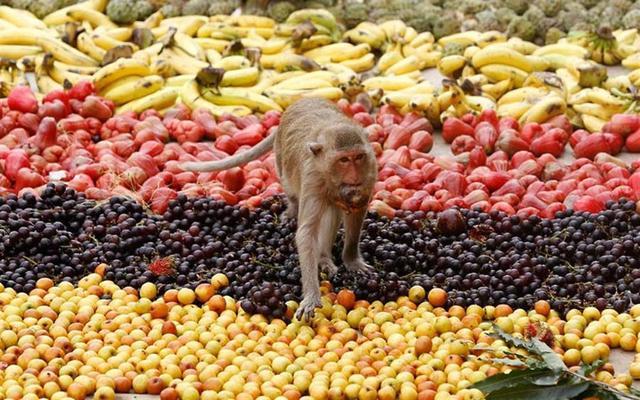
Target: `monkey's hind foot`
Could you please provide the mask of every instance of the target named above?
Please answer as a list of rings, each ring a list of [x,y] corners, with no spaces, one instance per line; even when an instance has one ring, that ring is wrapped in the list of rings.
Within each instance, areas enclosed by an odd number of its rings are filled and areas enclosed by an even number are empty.
[[[315,309],[321,306],[321,302],[319,297],[315,296],[311,296],[309,297],[305,297],[301,302],[296,312],[295,316],[299,321],[305,320],[310,321],[314,317],[315,313]]]
[[[338,268],[333,262],[330,257],[322,257],[319,263],[319,270],[330,278],[334,276],[338,272]]]
[[[353,272],[361,272],[365,273],[373,271],[373,267],[368,264],[361,259],[354,259],[356,260],[348,261],[344,261],[345,267],[348,271]]]

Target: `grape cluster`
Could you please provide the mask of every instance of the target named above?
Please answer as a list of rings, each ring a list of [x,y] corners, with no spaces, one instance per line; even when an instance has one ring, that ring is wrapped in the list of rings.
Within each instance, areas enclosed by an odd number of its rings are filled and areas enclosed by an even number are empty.
[[[221,290],[221,294],[238,298],[246,311],[281,317],[286,311],[285,303],[301,297],[300,272],[295,245],[295,221],[283,222],[280,217],[285,204],[276,196],[252,211],[207,198],[191,199],[181,195],[171,203],[163,215],[152,214],[136,201],[120,197],[97,203],[61,184],[49,184],[39,199],[28,193],[18,199],[14,194],[0,199],[0,282],[19,291],[30,292],[39,278],[50,277],[57,281],[76,281],[103,263],[107,264],[105,276],[120,286],[140,287],[147,282],[155,282],[161,292],[174,288],[195,287],[220,272],[226,274],[231,284]],[[531,308],[536,300],[547,299],[557,311],[589,305],[623,310],[640,301],[640,218],[632,201],[607,204],[607,210],[597,214],[567,211],[561,213],[554,219],[529,218],[523,221],[516,216],[467,210],[453,210],[437,215],[429,213],[400,213],[393,220],[369,214],[362,230],[361,249],[364,259],[377,268],[370,274],[353,274],[341,269],[331,280],[334,288],[351,288],[359,299],[389,301],[406,294],[411,286],[440,287],[449,292],[449,303],[464,306],[471,304],[489,305],[508,304],[513,307]],[[341,233],[334,247],[334,259],[339,262],[342,243]]]

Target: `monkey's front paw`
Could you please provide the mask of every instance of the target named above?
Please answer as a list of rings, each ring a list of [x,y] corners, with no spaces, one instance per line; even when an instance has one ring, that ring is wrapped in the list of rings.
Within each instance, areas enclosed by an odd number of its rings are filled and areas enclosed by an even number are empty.
[[[345,266],[348,271],[353,272],[364,272],[364,273],[373,271],[373,267],[369,265],[361,259],[355,259],[357,260],[348,261],[344,261]]]
[[[319,267],[321,272],[325,274],[330,278],[334,276],[338,272],[338,268],[329,257],[324,257],[320,260]]]
[[[320,299],[314,296],[315,297],[307,297],[303,299],[299,306],[296,312],[295,316],[299,321],[305,320],[309,321],[314,317],[316,308],[321,306],[321,302]]]

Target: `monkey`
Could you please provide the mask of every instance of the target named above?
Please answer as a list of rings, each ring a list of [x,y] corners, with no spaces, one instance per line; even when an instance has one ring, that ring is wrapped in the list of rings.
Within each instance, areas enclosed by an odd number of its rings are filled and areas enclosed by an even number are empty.
[[[297,218],[298,225],[295,237],[301,270],[302,300],[295,315],[300,320],[313,318],[316,308],[321,306],[318,275],[318,269],[330,276],[338,272],[332,258],[332,248],[340,225],[344,224],[344,245],[341,258],[346,269],[353,272],[368,272],[373,268],[363,260],[359,247],[361,231],[378,173],[377,161],[365,129],[350,119],[332,101],[316,98],[302,98],[293,103],[283,112],[279,126],[275,132],[249,150],[222,160],[202,162],[187,162],[180,165],[183,170],[204,172],[229,169],[244,164],[259,157],[274,148],[276,171],[288,200],[284,218]]]

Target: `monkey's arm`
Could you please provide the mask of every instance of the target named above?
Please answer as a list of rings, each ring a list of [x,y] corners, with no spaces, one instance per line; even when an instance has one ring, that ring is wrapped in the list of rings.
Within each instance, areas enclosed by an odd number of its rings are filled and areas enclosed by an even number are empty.
[[[343,262],[346,268],[351,271],[360,271],[365,272],[372,269],[362,258],[359,247],[361,231],[364,219],[367,211],[367,207],[363,207],[357,211],[344,215],[344,225],[345,229],[344,236],[344,247],[342,256]]]
[[[251,161],[256,159],[272,149],[277,131],[276,131],[258,144],[250,149],[246,151],[224,159],[204,162],[187,162],[180,164],[180,168],[186,171],[203,172],[207,172],[225,170],[238,166],[246,164]]]
[[[315,196],[304,195],[300,200],[298,216],[298,228],[296,234],[296,243],[300,262],[303,298],[296,313],[298,319],[308,319],[312,318],[315,312],[315,308],[321,305],[320,301],[321,297],[319,288],[318,267],[322,251],[319,237],[324,215],[328,206],[325,202],[321,201]],[[302,193],[310,193],[310,188],[302,187]]]

